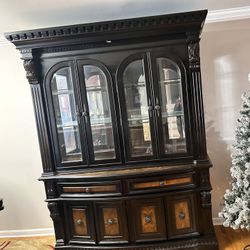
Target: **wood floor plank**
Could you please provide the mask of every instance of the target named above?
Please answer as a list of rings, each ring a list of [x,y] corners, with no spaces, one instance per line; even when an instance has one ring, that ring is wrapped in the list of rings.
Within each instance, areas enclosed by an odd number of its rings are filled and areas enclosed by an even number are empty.
[[[222,226],[215,226],[215,232],[219,242],[219,250],[243,250],[246,245],[250,244],[250,231],[244,230],[234,230],[230,228],[226,228]],[[16,249],[17,245],[19,250],[42,250],[53,249],[49,246],[54,245],[55,241],[54,236],[41,236],[39,237],[32,237],[4,238],[0,238],[0,245],[5,242],[12,241],[6,248],[3,248],[7,250]],[[246,250],[250,250],[250,246],[249,248]]]

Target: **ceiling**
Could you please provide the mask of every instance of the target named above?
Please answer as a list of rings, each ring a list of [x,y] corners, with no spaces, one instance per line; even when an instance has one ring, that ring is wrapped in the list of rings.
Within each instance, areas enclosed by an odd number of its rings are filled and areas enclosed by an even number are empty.
[[[107,0],[73,0],[69,1],[63,0],[21,0],[0,0],[0,33],[25,29],[25,30],[29,29],[82,23],[108,20],[151,15],[155,15],[202,9],[207,9],[210,11],[250,6],[250,0],[182,0]]]

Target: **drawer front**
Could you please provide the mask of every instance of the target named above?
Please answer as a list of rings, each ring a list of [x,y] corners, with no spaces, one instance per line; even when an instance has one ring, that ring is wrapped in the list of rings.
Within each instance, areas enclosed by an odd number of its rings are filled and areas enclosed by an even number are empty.
[[[185,175],[179,175],[172,177],[164,177],[149,178],[141,180],[131,179],[128,181],[128,185],[129,193],[133,193],[144,192],[153,191],[161,189],[182,188],[186,186],[191,187],[189,186],[194,186],[193,175],[194,174],[187,174]]]
[[[91,204],[82,205],[69,205],[68,207],[70,230],[70,235],[71,241],[79,241],[89,243],[95,243],[95,236],[93,220],[93,216],[91,206]]]
[[[168,235],[170,239],[173,238],[178,238],[184,236],[192,235],[197,234],[197,228],[195,205],[194,207],[195,198],[194,194],[188,194],[186,195],[174,197],[168,197],[166,200],[167,214],[169,215],[167,216],[168,224],[167,222],[168,228]]]
[[[134,200],[130,201],[130,206],[131,224],[134,228],[131,230],[135,232],[134,240],[137,242],[149,241],[153,239],[154,240],[162,240],[166,239],[165,220],[163,205],[163,200],[159,198],[155,199],[143,200],[145,199],[138,200]]]
[[[121,184],[118,180],[114,182],[110,182],[92,183],[71,183],[67,182],[63,183],[59,183],[60,189],[61,197],[67,197],[72,195],[89,196],[102,196],[109,195],[107,196],[114,195],[120,195],[121,193]]]
[[[127,222],[125,210],[125,205],[123,201],[116,201],[114,202],[96,202],[97,227],[98,235],[98,241],[103,244],[108,243],[106,244],[115,243],[128,243],[128,239]]]

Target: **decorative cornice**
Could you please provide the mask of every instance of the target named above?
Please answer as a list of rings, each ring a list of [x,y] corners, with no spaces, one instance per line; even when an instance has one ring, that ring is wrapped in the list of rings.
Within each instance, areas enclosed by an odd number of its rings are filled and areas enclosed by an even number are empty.
[[[16,38],[12,40],[20,40],[23,38],[25,41],[25,37],[32,39],[44,37],[51,37],[74,34],[78,34],[84,32],[88,34],[94,31],[97,32],[103,30],[111,31],[108,25],[101,27],[95,27],[94,24],[90,25],[89,27],[87,23],[86,25],[82,25],[80,30],[76,29],[78,25],[73,26],[68,30],[58,30],[55,28],[44,30],[39,34],[38,30],[28,31],[26,35],[25,32],[20,32],[19,36],[15,37]],[[250,18],[250,6],[246,6],[244,7],[233,8],[216,10],[209,11],[206,19],[206,23],[213,23],[238,20],[246,19]],[[6,46],[11,45],[5,38],[3,33],[0,33],[0,46]],[[122,29],[127,28],[128,24],[122,23],[112,28],[114,29]],[[137,22],[129,24],[129,25],[139,26]],[[149,23],[145,22],[144,25],[149,25]],[[14,32],[8,34],[14,34],[19,35]],[[8,40],[11,40],[9,36]],[[108,21],[104,23],[109,23]],[[119,20],[117,21],[123,21]]]
[[[238,20],[250,18],[250,6],[244,6],[246,7],[241,7],[235,8],[225,9],[209,11],[206,19],[206,23],[212,23],[228,21]]]
[[[13,43],[17,45],[19,44],[23,45],[23,44],[39,42],[52,42],[62,38],[69,39],[69,38],[74,39],[81,38],[83,39],[91,37],[95,37],[99,36],[105,32],[106,35],[116,33],[123,33],[133,31],[149,31],[152,33],[159,31],[159,33],[175,32],[179,32],[181,30],[185,30],[186,25],[194,24],[197,29],[201,29],[207,14],[207,10],[200,11],[196,11],[164,15],[118,20],[108,21],[93,23],[74,25],[41,29],[22,31],[5,33],[6,39]]]

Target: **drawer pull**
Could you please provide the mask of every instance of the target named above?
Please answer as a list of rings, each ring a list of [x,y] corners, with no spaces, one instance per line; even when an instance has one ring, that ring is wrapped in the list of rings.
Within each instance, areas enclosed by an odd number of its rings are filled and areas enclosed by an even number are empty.
[[[113,225],[117,223],[117,218],[112,219],[112,218],[106,220],[108,221],[104,224],[110,225]]]
[[[164,181],[160,181],[159,186],[160,184],[160,188],[161,187],[165,186],[165,182]]]
[[[147,215],[145,217],[145,222],[147,223],[151,223],[152,221],[152,220],[151,216]]]
[[[185,219],[185,213],[184,212],[180,212],[179,215],[179,219],[181,220]]]
[[[86,189],[85,187],[85,193],[90,194],[91,193],[91,189],[87,187]]]
[[[78,225],[82,225],[83,223],[84,222],[80,219],[79,219],[74,222]]]

